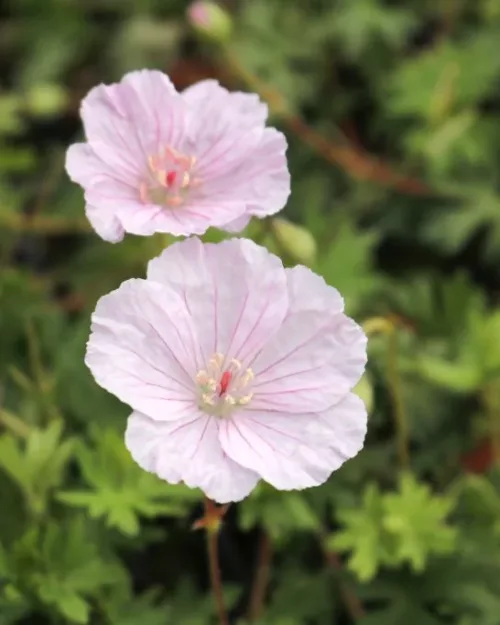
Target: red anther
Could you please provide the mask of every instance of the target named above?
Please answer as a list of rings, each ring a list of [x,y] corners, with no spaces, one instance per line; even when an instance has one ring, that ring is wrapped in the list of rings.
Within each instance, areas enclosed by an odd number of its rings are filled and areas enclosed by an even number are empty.
[[[172,186],[175,182],[177,176],[177,172],[175,171],[170,171],[166,173],[165,180],[166,184],[168,187]]]
[[[226,392],[232,378],[232,373],[229,371],[225,371],[222,375],[220,383],[220,387],[219,396],[220,397]]]

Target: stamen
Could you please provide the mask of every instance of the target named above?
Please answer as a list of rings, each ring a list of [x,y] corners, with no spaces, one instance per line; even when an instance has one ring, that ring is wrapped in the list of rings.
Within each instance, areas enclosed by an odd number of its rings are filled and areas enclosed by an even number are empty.
[[[230,415],[234,409],[248,405],[253,398],[253,394],[247,386],[254,376],[251,369],[242,370],[242,363],[236,359],[228,359],[224,354],[214,353],[208,361],[206,368],[198,371],[195,378],[199,391],[199,401],[200,408],[209,414],[220,418],[224,418]]]
[[[148,159],[148,164],[150,169],[154,172],[156,172],[159,168],[159,160],[158,156],[154,155],[155,156],[149,156]]]
[[[209,368],[214,367],[217,369],[220,369],[225,359],[224,355],[219,353],[215,353],[210,359],[208,364]]]
[[[204,404],[207,404],[211,406],[215,406],[215,400],[212,395],[206,394],[205,394],[202,396],[202,400]]]
[[[147,186],[145,183],[141,183],[139,189],[140,198],[143,204],[145,204],[149,203],[149,196]]]
[[[253,370],[250,368],[245,371],[245,372],[240,378],[242,386],[245,386],[254,379],[254,375]]]
[[[249,394],[242,397],[238,399],[238,405],[246,405],[250,402],[253,397],[253,393],[249,393]]]
[[[206,370],[200,370],[196,375],[195,381],[199,384],[205,384],[208,382],[209,378],[208,374]]]
[[[175,208],[183,204],[194,182],[199,185],[199,179],[194,178],[192,169],[196,161],[195,157],[183,154],[172,148],[167,146],[158,153],[148,156],[147,161],[149,171],[143,182],[139,183],[139,195],[142,203],[152,203],[171,208]]]

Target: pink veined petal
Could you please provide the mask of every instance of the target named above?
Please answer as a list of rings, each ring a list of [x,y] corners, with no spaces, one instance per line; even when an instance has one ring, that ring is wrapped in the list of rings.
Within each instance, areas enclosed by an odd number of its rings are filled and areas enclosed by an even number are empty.
[[[83,101],[81,112],[88,141],[104,160],[106,156],[121,160],[122,166],[126,160],[132,166],[139,164],[147,168],[147,157],[170,145],[178,149],[184,140],[186,119],[186,106],[166,75],[159,71],[142,70],[126,74],[120,83],[112,85],[101,85],[92,89]],[[103,150],[105,145],[108,149],[108,154]]]
[[[197,158],[196,176],[203,180],[202,194],[221,200],[236,196],[246,204],[248,210],[262,216],[276,212],[284,206],[290,191],[290,180],[285,154],[287,145],[284,136],[276,130],[264,128],[267,109],[255,95],[228,92],[214,81],[205,81],[185,91],[182,95],[190,105],[190,135]]]
[[[170,285],[183,299],[192,317],[201,343],[202,351],[206,359],[216,352],[247,362],[262,348],[272,335],[278,331],[286,314],[288,303],[286,274],[279,258],[271,254],[265,249],[246,239],[233,239],[217,244],[204,244],[196,238],[171,245],[157,258],[148,264],[148,279]]]
[[[112,212],[102,208],[98,208],[94,206],[87,204],[85,208],[86,215],[93,228],[101,238],[109,242],[114,243],[121,241],[123,239],[125,232],[123,227],[120,222]]]
[[[368,417],[364,402],[354,393],[350,393],[333,407],[319,414],[317,419],[311,419],[306,437],[312,441],[317,440],[328,441],[328,463],[331,471],[335,471],[346,461],[356,456],[363,446],[367,430],[367,423]],[[303,446],[300,453],[304,457],[309,459],[316,454],[312,446]]]
[[[191,488],[199,488],[210,498],[222,504],[240,500],[247,496],[260,479],[256,473],[241,466],[226,455],[222,449],[218,437],[218,423],[216,419],[194,410],[190,416],[171,422],[156,422],[135,411],[129,418],[125,438],[127,447],[135,461],[144,469],[171,483],[183,482]]]
[[[144,150],[143,142],[131,123],[122,110],[118,108],[121,98],[119,91],[120,85],[99,85],[91,90],[81,103],[81,115],[88,143],[99,159],[115,171],[122,171],[122,176],[133,183],[137,181],[139,177],[147,171],[147,155]]]
[[[290,310],[279,331],[266,345],[251,364],[255,375],[253,389],[252,409],[284,410],[292,413],[311,412],[321,412],[336,403],[353,388],[362,375],[366,362],[366,338],[359,326],[341,312],[343,305],[342,299],[336,290],[326,285],[322,279],[303,266],[286,271],[289,285]]]
[[[196,406],[197,397],[194,379],[197,371],[202,365],[194,329],[184,304],[174,291],[163,285],[135,279],[123,283],[120,288],[101,298],[92,317],[92,332],[88,342],[85,362],[100,385],[134,408],[157,420],[172,420],[190,414]]]
[[[326,481],[332,472],[337,469],[347,460],[357,454],[362,447],[366,431],[366,411],[362,401],[351,393],[337,405],[318,415],[290,415],[286,413],[249,411],[243,411],[226,420],[222,421],[220,427],[220,439],[222,447],[227,454],[243,466],[258,473],[263,479],[275,487],[282,490],[299,489],[316,486]]]
[[[290,194],[290,174],[288,170],[286,157],[287,143],[283,134],[271,128],[266,128],[255,147],[246,149],[247,157],[244,161],[234,161],[234,167],[215,161],[204,189],[207,194],[222,199],[237,192],[238,196],[246,203],[248,212],[259,217],[263,217],[276,213],[284,207]]]
[[[95,153],[89,144],[85,143],[77,143],[70,146],[67,151],[66,158],[66,170],[71,179],[81,185],[85,186],[89,186],[102,181],[117,181],[126,183],[130,183],[130,179],[119,169],[114,169],[101,160]]]
[[[203,139],[208,126],[219,132],[229,120],[234,128],[238,124],[240,128],[263,127],[268,115],[268,106],[255,94],[239,92],[230,92],[214,80],[204,80],[193,85],[184,90],[181,95],[191,111],[189,128],[192,141]],[[222,119],[221,110],[225,113],[226,121]]]
[[[237,190],[243,194],[248,193],[250,197],[248,205],[250,213],[258,217],[263,217],[274,214],[284,207],[290,194],[291,181],[286,159],[287,144],[285,136],[273,128],[266,128],[259,146],[254,153],[252,166],[245,171],[241,171],[242,187]]]
[[[181,96],[177,92],[168,77],[160,71],[150,70],[134,71],[125,75],[120,84],[121,105],[130,120],[134,122],[134,127],[141,137],[141,141],[147,154],[154,154],[168,146],[181,149],[185,138],[187,118],[187,108]]]
[[[224,225],[224,230],[228,232],[235,233],[240,232],[245,229],[248,225],[251,219],[251,215],[245,214],[240,217],[229,222]]]
[[[169,232],[177,236],[188,236],[192,234],[204,234],[209,227],[225,228],[227,222],[243,214],[246,208],[244,203],[240,202],[235,198],[217,202],[209,198],[203,199],[193,198],[180,208],[164,209],[156,213],[154,224],[155,230],[159,232]]]

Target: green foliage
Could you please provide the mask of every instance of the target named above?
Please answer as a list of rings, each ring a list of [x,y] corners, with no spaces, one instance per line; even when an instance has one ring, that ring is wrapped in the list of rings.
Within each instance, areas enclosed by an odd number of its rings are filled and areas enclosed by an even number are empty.
[[[218,619],[208,585],[204,537],[190,528],[201,515],[202,494],[183,485],[171,486],[135,466],[122,441],[129,409],[97,385],[83,362],[90,315],[97,299],[129,277],[143,277],[147,261],[172,242],[171,236],[129,237],[115,246],[101,241],[87,226],[82,192],[64,173],[65,147],[83,136],[77,112],[81,98],[94,84],[112,82],[129,70],[153,66],[168,72],[180,90],[199,79],[218,77],[229,89],[261,89],[269,98],[271,123],[286,133],[293,192],[284,211],[267,222],[253,220],[243,234],[279,253],[287,266],[304,262],[342,293],[347,311],[370,332],[368,370],[355,391],[368,404],[369,424],[365,448],[318,489],[281,493],[262,483],[249,498],[228,510],[220,537],[221,568],[233,622],[245,625],[250,601],[263,583],[264,606],[255,622],[264,625],[493,625],[500,623],[500,486],[497,465],[500,442],[500,213],[498,174],[500,166],[499,57],[500,7],[498,0],[235,0],[222,4],[230,12],[233,36],[224,51],[198,38],[186,19],[187,0],[18,0],[1,4],[0,29],[0,625],[84,623],[95,625],[209,625]],[[228,57],[257,77],[251,84],[224,66]],[[229,235],[210,229],[204,240],[216,242]]]
[[[40,515],[45,514],[50,492],[61,484],[64,478],[64,472],[73,450],[74,443],[72,439],[62,440],[62,422],[54,422],[44,429],[33,428],[29,430],[26,441],[20,442],[13,435],[6,433],[0,437],[0,466],[19,486],[26,498],[28,506],[33,514]]]
[[[58,493],[58,500],[71,506],[85,508],[91,518],[104,518],[109,527],[114,527],[127,535],[135,536],[140,530],[139,516],[152,517],[163,515],[184,517],[188,511],[190,503],[199,499],[197,494],[182,486],[175,488],[165,483],[155,476],[142,470],[132,460],[123,443],[123,438],[113,430],[96,430],[94,434],[95,448],[81,446],[77,453],[80,468],[86,482],[92,490],[71,490]]]
[[[376,485],[369,485],[364,493],[362,507],[353,509],[340,509],[337,515],[342,525],[341,529],[331,537],[329,543],[333,549],[352,552],[349,562],[349,568],[363,581],[370,581],[376,574],[381,566],[395,568],[407,563],[416,572],[423,571],[430,555],[450,553],[456,548],[457,530],[445,522],[453,506],[453,499],[432,495],[428,485],[418,483],[411,474],[404,474],[401,479],[399,491],[393,493],[381,494]]]
[[[263,526],[275,540],[285,540],[292,532],[301,531],[311,531],[318,530],[320,526],[320,520],[310,503],[300,494],[293,492],[280,492],[261,482],[257,487],[251,497],[242,502],[240,509],[240,522],[242,529],[250,529],[259,525]]]

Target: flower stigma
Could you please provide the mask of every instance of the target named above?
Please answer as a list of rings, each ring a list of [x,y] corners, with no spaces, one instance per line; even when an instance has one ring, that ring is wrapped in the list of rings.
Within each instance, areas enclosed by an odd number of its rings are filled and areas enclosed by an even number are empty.
[[[241,362],[235,359],[231,359],[226,366],[226,357],[222,354],[216,353],[209,360],[205,369],[198,371],[196,381],[199,391],[199,407],[208,414],[219,417],[226,417],[235,409],[249,404],[254,394],[248,390],[254,376],[252,369],[248,368],[243,371]]]

